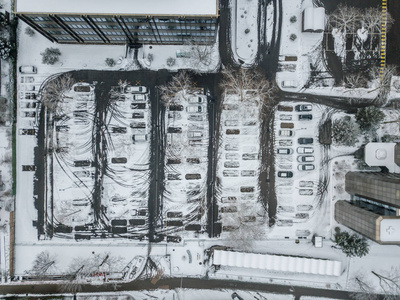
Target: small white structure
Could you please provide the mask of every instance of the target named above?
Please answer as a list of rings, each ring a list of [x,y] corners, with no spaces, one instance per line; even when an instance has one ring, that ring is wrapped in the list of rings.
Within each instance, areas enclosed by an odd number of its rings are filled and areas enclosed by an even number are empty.
[[[262,254],[238,252],[218,250],[214,250],[213,255],[213,265],[218,265],[231,267],[248,268],[259,269],[277,272],[285,272],[320,275],[336,276],[340,276],[342,272],[341,262],[337,261],[321,259],[308,258],[289,256]]]
[[[365,162],[370,166],[377,166],[381,167],[383,166],[388,168],[389,172],[394,173],[400,173],[400,167],[395,163],[395,159],[396,143],[374,143],[370,142],[365,147]]]
[[[323,32],[325,28],[325,8],[321,7],[316,8],[314,7],[307,7],[309,8],[305,8],[302,14],[302,31],[305,32]]]

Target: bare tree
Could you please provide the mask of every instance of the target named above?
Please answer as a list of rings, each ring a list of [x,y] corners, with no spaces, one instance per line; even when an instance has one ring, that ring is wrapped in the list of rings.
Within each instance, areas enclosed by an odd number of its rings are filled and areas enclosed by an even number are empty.
[[[188,45],[190,46],[190,56],[191,66],[195,72],[200,72],[201,69],[205,67],[209,67],[213,61],[212,60],[212,54],[214,50],[214,47],[209,45],[203,45],[198,43],[192,42],[191,41]]]
[[[278,90],[275,84],[270,82],[266,80],[262,73],[258,70],[254,69],[243,69],[235,70],[227,68],[222,71],[223,77],[221,84],[222,89],[229,93],[233,93],[239,95],[241,101],[253,101],[257,99],[257,98],[261,100],[263,104],[267,103],[275,99],[276,94]]]
[[[369,33],[381,33],[382,31],[382,11],[380,7],[372,8],[371,6],[370,8],[366,8],[362,17],[362,23]],[[391,16],[389,12],[387,12],[386,17],[386,24],[385,31],[388,32],[393,24],[394,20],[392,16]]]
[[[378,83],[377,87],[369,92],[369,93],[374,91],[379,90],[378,96],[374,99],[375,105],[381,106],[387,103],[389,93],[390,93],[392,77],[397,75],[397,67],[394,65],[386,65],[382,70],[378,67],[373,67],[370,72],[370,77]]]
[[[356,274],[351,278],[350,278],[349,282],[353,287],[355,291],[350,295],[351,298],[357,300],[376,300],[379,298],[374,289],[371,281],[365,278],[365,273],[359,272]]]
[[[379,280],[379,284],[381,288],[385,295],[385,299],[389,300],[390,299],[399,299],[400,293],[400,269],[397,265],[397,267],[392,267],[388,273],[386,274],[380,274],[374,271],[371,271],[372,274],[376,276]]]
[[[360,21],[361,20],[362,12],[361,10],[354,7],[345,5],[343,4],[339,4],[336,10],[329,15],[329,24],[332,28],[336,28],[340,31],[345,33],[350,32],[354,32]]]
[[[193,92],[193,83],[191,78],[189,74],[185,71],[180,71],[178,74],[172,77],[171,81],[169,81],[167,85],[160,86],[159,89],[161,93],[161,99],[165,105],[172,103],[175,98],[176,94],[181,92],[184,98]]]
[[[71,89],[75,81],[70,74],[65,74],[49,81],[45,86],[42,93],[41,100],[42,104],[49,110],[52,112],[56,112],[59,104],[63,102],[65,98],[68,98],[67,94]]]
[[[345,87],[350,89],[361,88],[365,88],[367,85],[367,79],[365,75],[361,72],[356,72],[358,73],[354,73],[346,75],[344,81]]]
[[[36,257],[33,263],[32,269],[27,273],[29,273],[39,277],[47,275],[55,271],[56,261],[56,256],[52,255],[47,251],[41,251]]]

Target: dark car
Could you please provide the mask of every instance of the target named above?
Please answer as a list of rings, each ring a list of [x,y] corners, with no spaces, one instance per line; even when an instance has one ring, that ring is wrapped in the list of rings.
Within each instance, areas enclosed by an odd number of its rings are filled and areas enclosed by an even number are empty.
[[[299,144],[313,144],[313,138],[299,138],[298,141]]]
[[[170,111],[183,111],[183,105],[170,105],[169,108]]]
[[[278,173],[278,177],[285,178],[289,178],[293,177],[293,172],[289,171],[279,171]]]
[[[300,116],[299,114],[299,118],[300,122],[302,120],[312,120],[312,115],[310,114],[301,114]]]
[[[311,111],[312,109],[312,105],[296,105],[295,108],[295,110],[300,112],[301,111]]]
[[[180,238],[182,237],[176,236],[167,236],[167,242],[169,242],[180,243],[182,239]]]
[[[131,109],[146,109],[146,103],[131,103]]]
[[[168,127],[167,132],[170,133],[182,133],[182,128],[180,127]]]
[[[112,129],[112,133],[125,133],[127,132],[127,128],[125,127],[113,127]]]

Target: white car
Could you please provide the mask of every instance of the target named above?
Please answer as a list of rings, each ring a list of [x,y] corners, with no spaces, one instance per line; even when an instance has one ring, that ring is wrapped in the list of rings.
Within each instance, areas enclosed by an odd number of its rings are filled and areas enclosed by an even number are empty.
[[[297,161],[300,162],[313,162],[315,160],[314,156],[310,155],[301,155],[297,157]]]
[[[143,86],[128,86],[125,88],[125,92],[128,93],[147,93],[147,88]]]
[[[20,66],[19,68],[19,72],[25,74],[33,74],[37,73],[37,68],[35,66],[31,66],[27,65],[28,66]]]
[[[143,101],[147,100],[147,95],[141,94],[135,94],[132,96],[132,100],[135,101]]]
[[[279,135],[282,136],[293,136],[294,134],[293,130],[279,130]]]
[[[201,138],[203,137],[203,133],[200,131],[189,131],[188,133],[188,137],[191,138]]]
[[[189,103],[194,104],[201,103],[205,102],[204,98],[202,97],[204,96],[191,96],[188,100]]]
[[[298,147],[297,149],[297,153],[300,154],[310,154],[314,152],[313,148],[311,147]]]
[[[204,111],[203,108],[203,106],[199,105],[193,105],[189,106],[186,108],[187,112],[194,113],[200,113]]]
[[[285,80],[287,81],[282,81],[282,87],[289,88],[295,88],[299,85],[298,84],[296,80]]]
[[[303,171],[310,171],[315,169],[315,166],[312,164],[299,164],[298,166],[298,170]]]

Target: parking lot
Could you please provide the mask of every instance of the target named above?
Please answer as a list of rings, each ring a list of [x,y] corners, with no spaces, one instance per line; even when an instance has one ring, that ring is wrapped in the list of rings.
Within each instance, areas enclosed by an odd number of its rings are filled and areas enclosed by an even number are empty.
[[[251,90],[246,95],[244,100],[240,99],[239,95],[233,94],[224,94],[221,116],[217,173],[219,183],[216,196],[219,209],[219,214],[223,232],[236,231],[242,224],[258,222],[263,222],[264,210],[259,201],[259,184],[260,162],[259,158],[260,148],[260,131],[259,124],[260,100],[252,98]]]
[[[312,218],[319,207],[318,202],[319,202],[318,189],[321,161],[321,151],[322,147],[318,141],[318,123],[322,115],[322,111],[320,107],[306,103],[293,103],[289,102],[279,106],[275,114],[275,147],[276,190],[278,203],[275,233],[279,233],[279,227],[286,227],[285,233],[289,227],[293,228],[292,237],[308,237],[313,230],[312,226],[314,226]]]
[[[165,158],[165,189],[163,195],[163,206],[164,224],[166,231],[175,230],[184,226],[186,230],[191,230],[200,231],[207,223],[206,206],[207,180],[209,132],[209,124],[207,108],[207,98],[202,89],[197,89],[189,93],[178,92],[166,107],[165,116],[165,133],[166,137]]]

